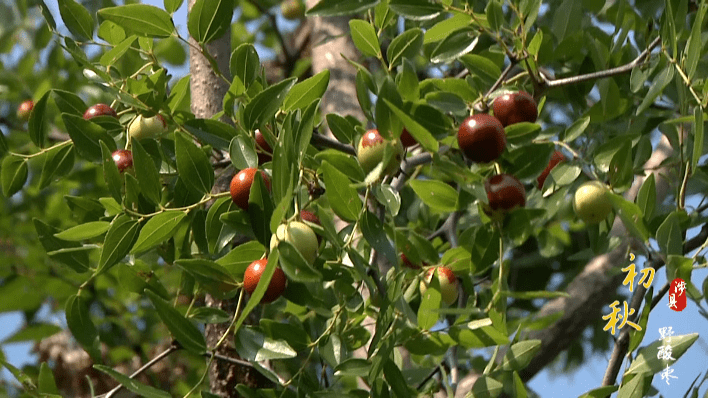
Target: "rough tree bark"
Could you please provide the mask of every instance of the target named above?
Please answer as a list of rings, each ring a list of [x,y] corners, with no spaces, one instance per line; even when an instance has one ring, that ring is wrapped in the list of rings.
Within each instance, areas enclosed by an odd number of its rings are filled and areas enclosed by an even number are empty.
[[[209,62],[199,51],[199,44],[190,37],[190,77],[191,109],[193,114],[198,118],[210,118],[222,110],[223,99],[229,87],[228,82],[215,74]],[[264,381],[263,376],[252,368],[220,361],[214,359],[209,369],[209,379],[211,392],[221,397],[238,397],[235,386],[240,383],[255,387],[261,385]],[[231,51],[231,34],[229,29],[222,37],[206,45],[206,50],[216,61],[223,76],[229,77],[229,62]],[[228,324],[207,324],[205,328],[205,336],[208,347],[214,347],[228,328]],[[219,308],[232,315],[236,310],[236,300],[219,300],[207,294],[205,300],[207,306]],[[212,191],[215,193],[227,191],[233,172],[230,167],[218,174]],[[216,352],[227,357],[239,358],[234,346],[233,338],[227,338]],[[190,11],[196,0],[189,0],[188,6]]]

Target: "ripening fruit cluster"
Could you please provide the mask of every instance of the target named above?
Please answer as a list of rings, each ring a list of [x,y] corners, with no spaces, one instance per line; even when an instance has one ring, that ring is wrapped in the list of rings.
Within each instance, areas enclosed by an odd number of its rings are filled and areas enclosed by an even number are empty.
[[[522,90],[497,97],[492,104],[493,115],[482,113],[473,115],[464,120],[458,130],[457,138],[458,144],[465,157],[476,163],[487,163],[497,160],[505,150],[507,144],[505,127],[514,124],[524,122],[535,122],[538,115],[537,106],[532,96]],[[497,174],[485,181],[485,189],[488,199],[488,204],[484,206],[485,211],[494,219],[499,219],[507,212],[516,207],[524,207],[526,200],[526,192],[524,186],[515,176],[508,174]]]

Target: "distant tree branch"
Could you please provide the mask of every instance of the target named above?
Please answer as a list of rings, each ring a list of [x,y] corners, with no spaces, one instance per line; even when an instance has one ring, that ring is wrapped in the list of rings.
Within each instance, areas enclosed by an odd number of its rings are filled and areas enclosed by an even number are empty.
[[[276,16],[270,12],[267,8],[262,5],[260,1],[254,0],[248,0],[248,2],[258,9],[261,13],[267,17],[283,50],[285,66],[284,76],[286,77],[290,75],[290,74],[298,57],[297,53],[296,55],[291,54],[286,41],[284,37],[278,28]]]
[[[542,73],[538,73],[542,80],[540,83],[542,87],[551,88],[564,86],[602,78],[609,77],[629,72],[644,61],[655,47],[661,42],[661,38],[659,35],[650,43],[648,47],[633,60],[627,64],[617,67],[601,71],[560,79],[549,79]]]
[[[130,379],[133,379],[138,376],[151,367],[174,352],[180,349],[179,346],[173,344],[167,349],[148,362],[129,376]],[[104,395],[103,398],[111,398],[121,390],[124,386],[120,384]]]

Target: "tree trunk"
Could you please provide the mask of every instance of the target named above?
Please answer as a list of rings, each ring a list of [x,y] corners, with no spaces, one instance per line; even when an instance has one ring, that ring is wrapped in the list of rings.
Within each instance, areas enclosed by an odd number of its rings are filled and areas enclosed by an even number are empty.
[[[197,49],[200,45],[190,36],[190,73],[191,109],[196,118],[211,118],[222,110],[223,99],[229,87],[228,83],[213,72],[210,63]],[[253,368],[214,360],[209,369],[209,377],[210,389],[212,393],[221,397],[238,397],[235,387],[239,384],[255,387],[262,386],[265,378]],[[231,34],[229,29],[221,38],[213,41],[205,46],[210,55],[215,59],[222,74],[229,79],[229,63],[231,51]],[[205,335],[208,348],[214,347],[228,329],[228,324],[207,324],[205,328]],[[230,314],[234,314],[236,310],[236,300],[219,300],[207,294],[205,301],[207,306],[221,309]],[[228,191],[233,172],[229,166],[229,172],[217,177],[212,193]],[[227,338],[215,352],[227,357],[239,358],[234,348],[234,338]],[[196,0],[189,0],[189,10],[193,6]]]

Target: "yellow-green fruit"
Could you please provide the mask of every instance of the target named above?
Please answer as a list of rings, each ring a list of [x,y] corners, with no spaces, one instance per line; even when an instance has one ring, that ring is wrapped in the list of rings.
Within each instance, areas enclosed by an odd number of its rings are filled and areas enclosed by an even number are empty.
[[[155,138],[163,134],[166,130],[166,124],[164,118],[160,115],[148,118],[138,115],[130,124],[128,128],[128,133],[131,139],[136,139],[138,140],[146,138]]]
[[[365,173],[369,174],[377,165],[383,161],[386,147],[391,149],[392,155],[384,169],[382,175],[389,175],[394,173],[399,169],[403,156],[403,148],[399,140],[387,140],[383,138],[375,128],[368,131],[364,134],[359,142],[357,149],[357,156],[360,164]]]
[[[286,0],[281,3],[281,11],[284,18],[291,20],[295,20],[299,19],[303,17],[305,12],[305,3],[301,0]]]
[[[307,225],[298,221],[292,221],[288,224],[282,224],[277,227],[276,234],[271,236],[270,247],[272,251],[277,245],[279,241],[285,241],[293,245],[301,254],[308,263],[313,264],[317,256],[318,244],[317,237],[313,230]]]
[[[612,203],[608,195],[609,191],[607,186],[597,181],[591,181],[583,184],[576,190],[573,201],[573,206],[577,216],[587,223],[598,223],[605,219],[612,210]]]
[[[450,268],[443,266],[429,268],[426,272],[424,277],[421,281],[419,285],[421,296],[425,295],[434,273],[438,280],[440,285],[441,298],[446,304],[451,305],[455,303],[458,297],[457,280],[454,274]]]

